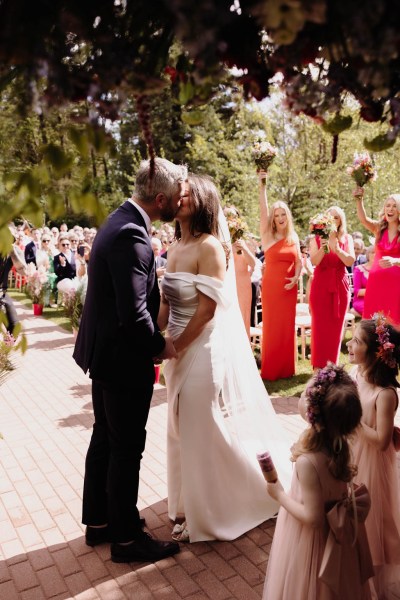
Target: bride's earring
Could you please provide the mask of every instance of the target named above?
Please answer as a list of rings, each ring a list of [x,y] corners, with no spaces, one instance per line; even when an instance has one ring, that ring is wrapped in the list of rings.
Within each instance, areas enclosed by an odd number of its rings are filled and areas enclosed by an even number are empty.
[[[342,440],[341,436],[336,436],[333,442],[333,450],[335,454],[339,454],[341,452],[342,448]]]

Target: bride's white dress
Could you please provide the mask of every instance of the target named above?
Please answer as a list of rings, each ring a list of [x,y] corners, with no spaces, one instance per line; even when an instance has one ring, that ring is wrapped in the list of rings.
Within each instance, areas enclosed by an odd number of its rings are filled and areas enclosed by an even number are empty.
[[[279,505],[267,494],[265,482],[256,459],[256,452],[268,449],[271,453],[282,483],[286,487],[291,480],[290,441],[281,427],[258,372],[244,328],[239,341],[235,330],[235,342],[229,337],[233,333],[224,321],[230,301],[225,295],[225,286],[221,281],[207,276],[188,273],[166,273],[162,283],[163,292],[170,305],[168,334],[175,339],[185,327],[197,308],[199,291],[217,301],[217,312],[198,338],[176,358],[167,362],[164,371],[167,385],[168,403],[167,465],[168,477],[168,513],[172,520],[181,515],[185,516],[191,542],[210,540],[232,540],[276,514]],[[240,365],[233,365],[231,358],[232,343],[242,346],[235,349],[239,356],[250,353],[250,368],[244,360]],[[228,396],[241,393],[238,414],[234,414]],[[237,381],[241,377],[250,397],[245,397]],[[256,393],[262,396],[261,407],[254,397]]]

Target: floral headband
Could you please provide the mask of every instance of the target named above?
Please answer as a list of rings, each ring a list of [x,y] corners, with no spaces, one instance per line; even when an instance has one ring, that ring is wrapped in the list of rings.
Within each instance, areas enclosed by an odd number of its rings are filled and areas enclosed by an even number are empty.
[[[395,345],[392,343],[390,341],[389,331],[387,325],[387,320],[385,316],[382,312],[374,314],[372,318],[375,322],[376,326],[375,332],[378,338],[379,348],[376,354],[378,358],[386,364],[391,368],[396,368],[397,362],[394,356],[394,351]]]
[[[306,389],[306,399],[307,405],[306,416],[308,421],[318,432],[324,429],[323,417],[321,411],[321,406],[322,404],[328,389],[335,381],[340,379],[343,372],[343,368],[337,366],[332,363],[328,363],[327,366],[320,370],[310,383]]]

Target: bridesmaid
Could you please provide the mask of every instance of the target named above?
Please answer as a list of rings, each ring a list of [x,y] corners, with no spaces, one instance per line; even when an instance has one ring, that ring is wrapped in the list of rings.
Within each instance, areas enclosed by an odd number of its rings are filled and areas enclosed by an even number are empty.
[[[262,282],[262,300],[263,330],[261,364],[261,375],[263,379],[272,381],[282,378],[291,377],[295,372],[295,316],[297,297],[297,284],[302,268],[299,240],[293,226],[292,216],[288,207],[284,202],[277,201],[270,208],[267,201],[266,184],[267,172],[259,170],[260,232],[262,245],[265,256],[265,266]]]
[[[363,225],[376,236],[376,251],[374,263],[370,273],[367,290],[365,296],[363,317],[369,319],[375,313],[381,311],[396,325],[400,325],[400,194],[393,194],[386,198],[377,221],[367,217],[363,202],[363,188],[357,188],[352,194],[356,197],[358,218]]]
[[[356,365],[353,375],[357,384],[362,407],[362,417],[361,424],[353,449],[354,461],[358,467],[357,482],[366,484],[371,497],[371,510],[365,522],[375,571],[374,584],[376,595],[372,596],[381,600],[400,598],[400,491],[395,447],[393,443],[394,420],[398,404],[398,390],[400,385],[397,379],[399,371],[400,355],[400,333],[388,323],[381,312],[372,320],[362,320],[357,326],[353,339],[347,343],[350,364]]]
[[[238,239],[232,246],[235,271],[237,292],[239,304],[247,334],[250,340],[250,332],[251,312],[252,298],[251,275],[254,269],[256,262],[255,254],[252,253],[243,239]]]
[[[311,261],[315,268],[310,293],[310,310],[312,319],[311,334],[311,362],[314,369],[325,367],[328,361],[337,363],[342,339],[344,322],[350,299],[349,284],[346,268],[354,263],[355,257],[352,237],[347,232],[345,214],[341,208],[334,206],[326,211],[332,215],[336,223],[337,231],[330,234],[329,240],[323,239],[316,235],[310,242],[310,253]],[[325,248],[329,248],[329,252],[325,254]]]

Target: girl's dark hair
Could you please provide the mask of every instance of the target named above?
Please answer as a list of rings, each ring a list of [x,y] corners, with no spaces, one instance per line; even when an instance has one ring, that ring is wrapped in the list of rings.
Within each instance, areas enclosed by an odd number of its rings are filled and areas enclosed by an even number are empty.
[[[363,373],[366,380],[372,384],[381,387],[400,387],[397,377],[399,372],[400,354],[400,332],[391,325],[386,322],[385,326],[389,334],[389,341],[394,344],[393,353],[393,357],[395,361],[395,366],[391,366],[382,360],[378,353],[380,346],[378,335],[376,331],[377,323],[373,318],[369,320],[361,320],[359,324],[362,333],[362,337],[367,346],[366,359],[363,365]]]
[[[318,408],[320,415],[319,421],[322,425],[318,429],[311,425],[306,429],[292,448],[292,460],[295,461],[300,455],[312,452],[325,451],[329,458],[328,469],[335,478],[344,481],[350,481],[357,471],[357,467],[350,462],[351,458],[348,439],[358,426],[362,415],[362,410],[356,384],[348,374],[341,368],[331,364],[329,368],[336,373],[335,379],[324,387],[325,392],[319,397]],[[313,385],[318,373],[310,380],[308,387]]]
[[[191,234],[195,237],[198,237],[204,233],[210,234],[218,238],[218,216],[220,204],[220,197],[217,189],[211,178],[204,175],[199,175],[189,174],[189,180],[190,192],[193,205],[192,218],[189,229]],[[179,240],[181,237],[180,223],[176,222],[175,229],[175,238]]]

